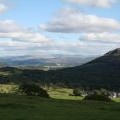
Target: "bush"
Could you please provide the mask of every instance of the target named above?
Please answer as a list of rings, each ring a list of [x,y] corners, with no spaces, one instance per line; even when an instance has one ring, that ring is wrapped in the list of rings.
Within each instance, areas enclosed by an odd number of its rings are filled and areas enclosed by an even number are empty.
[[[84,100],[92,100],[99,101],[112,102],[112,100],[108,97],[101,95],[89,95],[85,97]]]
[[[81,90],[77,88],[78,89],[73,89],[73,95],[76,96],[81,96],[82,94]]]
[[[49,96],[46,90],[43,89],[38,86],[39,85],[33,84],[21,84],[19,87],[19,89],[20,93],[24,94],[28,96],[37,96],[44,97],[48,98]]]
[[[100,101],[111,102],[113,101],[109,98],[108,94],[104,94],[107,93],[102,91],[96,90],[94,91],[90,94],[85,97],[84,100],[93,100]]]
[[[107,90],[102,88],[100,91],[101,91],[101,94],[108,97],[111,96],[111,92]]]

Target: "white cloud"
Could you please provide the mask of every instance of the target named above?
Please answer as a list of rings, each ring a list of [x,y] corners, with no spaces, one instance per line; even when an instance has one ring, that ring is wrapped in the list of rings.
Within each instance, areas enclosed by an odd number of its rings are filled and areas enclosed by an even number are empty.
[[[32,31],[28,28],[24,27],[23,26],[18,24],[14,21],[10,20],[3,20],[5,21],[0,21],[0,54],[4,56],[7,55],[5,56],[13,55],[17,55],[32,54],[33,52],[34,50],[34,52],[38,51],[38,50],[43,48],[45,44],[47,46],[46,49],[52,41],[50,39],[38,32]]]
[[[0,37],[3,38],[11,38],[13,40],[23,41],[28,42],[34,42],[39,43],[50,42],[50,40],[46,37],[40,34],[41,33],[28,32],[24,32],[20,31],[22,32],[16,32],[4,33],[0,33]]]
[[[4,4],[0,3],[0,14],[6,11],[7,8]]]
[[[48,38],[41,34],[37,32],[32,32],[28,29],[20,25],[19,25],[15,22],[11,20],[6,20],[4,21],[0,21],[0,38],[11,38],[13,40],[23,41],[30,42],[36,42],[40,43],[49,42],[50,40]]]
[[[65,1],[76,4],[86,5],[98,7],[105,8],[109,8],[117,2],[117,0],[65,0]]]
[[[41,58],[47,56],[45,57],[50,57],[50,55],[58,54],[65,55],[85,55],[83,56],[90,55],[101,55],[105,53],[110,50],[115,48],[119,46],[116,44],[100,43],[96,43],[85,41],[80,41],[76,40],[70,41],[69,40],[63,41],[59,41],[59,43],[56,39],[53,43],[45,44],[31,43],[27,42],[13,41],[7,40],[9,41],[0,41],[0,53],[4,53],[4,55],[9,56],[7,55],[12,55],[16,56],[21,55],[29,55],[36,56],[40,57],[41,55]]]
[[[75,9],[68,8],[64,8],[59,11],[55,17],[53,17],[51,21],[45,24],[40,25],[40,28],[46,31],[52,32],[69,33],[77,33],[86,32],[84,33],[89,32],[106,32],[106,31],[110,32],[118,30],[120,30],[120,22],[114,19],[110,18],[99,17],[95,15],[81,13],[81,12]]]
[[[22,31],[26,29],[24,28],[20,25],[18,25],[15,21],[11,20],[2,20],[4,21],[0,21],[0,31],[1,33],[14,32],[12,31],[16,32],[14,31],[18,32],[16,31]]]
[[[95,42],[108,43],[120,43],[120,34],[114,33],[110,33],[107,32],[103,33],[87,33],[81,36],[80,39],[80,40],[89,41]]]

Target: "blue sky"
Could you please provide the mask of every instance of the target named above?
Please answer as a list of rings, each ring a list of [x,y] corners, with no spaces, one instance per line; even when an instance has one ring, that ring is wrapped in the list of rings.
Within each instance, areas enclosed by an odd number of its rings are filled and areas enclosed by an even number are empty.
[[[10,6],[9,11],[5,12],[1,17],[3,19],[12,19],[23,24],[23,25],[30,26],[39,25],[39,24],[49,20],[51,16],[52,15],[58,10],[62,7],[62,3],[58,0],[43,0],[45,1],[39,0],[23,0],[25,1],[19,0],[11,0],[11,1],[9,0],[9,2],[13,2],[12,3],[8,4]]]
[[[42,0],[23,0],[25,1],[19,0],[0,0],[0,52],[1,56],[9,56],[28,55],[45,56],[49,56],[53,54],[78,55],[83,55],[87,56],[96,55],[101,55],[108,51],[119,47],[120,43],[120,14],[119,16],[120,10],[120,0]]]

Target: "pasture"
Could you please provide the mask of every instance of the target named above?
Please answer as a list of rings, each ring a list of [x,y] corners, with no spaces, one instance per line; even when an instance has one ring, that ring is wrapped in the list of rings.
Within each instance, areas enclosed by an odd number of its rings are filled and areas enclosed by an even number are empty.
[[[12,95],[8,96],[7,95],[5,96],[1,96],[0,101],[0,119],[3,120],[120,120],[120,103],[112,103],[98,102],[88,101],[90,102],[85,102],[78,100],[65,100],[51,99],[47,99],[36,97],[17,96]]]
[[[15,90],[18,86],[15,85],[4,85],[4,88],[2,85],[2,93],[5,89],[8,93],[8,87],[11,94],[5,94],[0,96],[0,120],[120,120],[120,100],[118,99],[115,100],[118,102],[110,102],[112,103],[93,101],[82,101],[82,98],[80,97],[69,96],[69,92],[70,93],[73,91],[70,89],[64,89],[66,88],[60,89],[61,88],[53,89],[49,89],[48,92],[52,98],[48,99],[38,97],[34,97],[22,96],[13,94],[13,86]]]

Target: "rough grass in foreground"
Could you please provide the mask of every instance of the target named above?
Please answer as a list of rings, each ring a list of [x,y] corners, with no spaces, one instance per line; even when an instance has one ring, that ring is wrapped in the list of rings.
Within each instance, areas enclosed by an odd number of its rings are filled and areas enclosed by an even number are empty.
[[[0,120],[120,120],[120,103],[115,103],[99,102],[95,102],[89,101],[89,102],[68,100],[67,100],[47,99],[38,97],[34,97],[18,96],[11,96],[12,95],[8,96],[2,97],[0,99]]]

